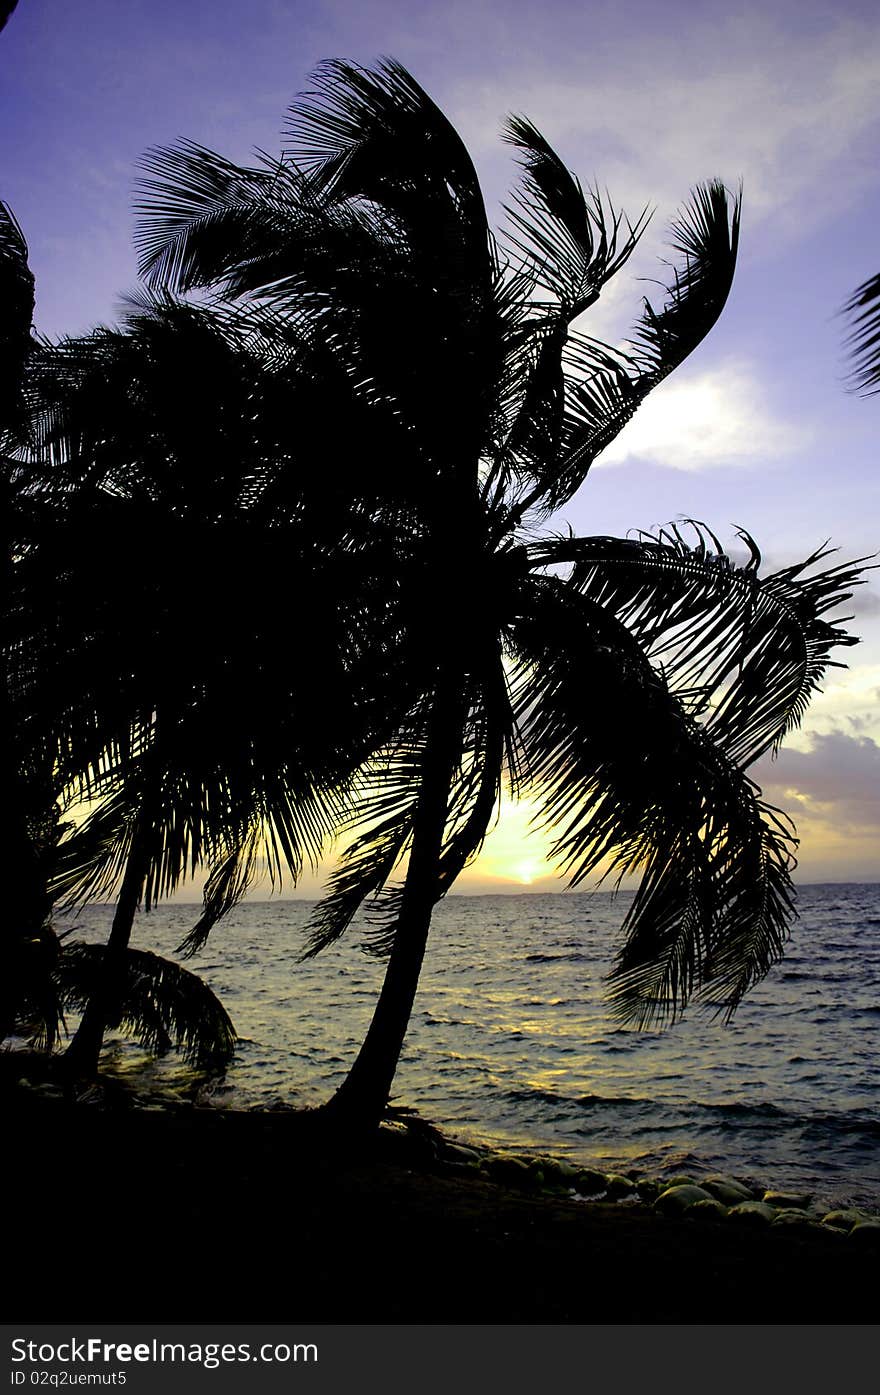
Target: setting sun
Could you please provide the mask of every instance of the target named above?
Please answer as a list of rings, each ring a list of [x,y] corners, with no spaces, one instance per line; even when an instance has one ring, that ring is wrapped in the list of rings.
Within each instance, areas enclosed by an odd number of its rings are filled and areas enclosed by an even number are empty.
[[[534,858],[530,858],[519,863],[516,869],[517,880],[525,885],[529,885],[535,880],[537,863]]]
[[[524,887],[558,877],[550,857],[548,836],[540,829],[532,826],[539,807],[537,802],[526,797],[515,802],[505,795],[502,799],[497,823],[490,832],[479,856],[461,878],[462,890],[481,882],[509,883]]]

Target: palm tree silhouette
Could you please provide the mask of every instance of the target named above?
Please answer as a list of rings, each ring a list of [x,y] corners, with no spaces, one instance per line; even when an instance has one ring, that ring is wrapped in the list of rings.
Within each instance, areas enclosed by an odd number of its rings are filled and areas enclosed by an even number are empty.
[[[347,800],[350,841],[314,918],[307,953],[316,953],[342,935],[363,903],[370,905],[368,947],[389,960],[372,1024],[350,1073],[324,1114],[346,1124],[375,1124],[387,1102],[413,1003],[434,905],[482,845],[504,783],[539,797],[559,864],[576,884],[592,874],[642,874],[612,979],[614,1009],[628,1021],[673,1017],[694,997],[729,1012],[781,954],[792,910],[793,831],[782,814],[765,806],[745,770],[798,722],[836,647],[855,641],[826,616],[859,580],[859,564],[815,570],[825,554],[762,578],[758,547],[742,532],[746,561],[737,564],[700,523],[623,539],[552,537],[546,522],[582,485],[592,464],[654,388],[696,348],[718,318],[732,284],[741,205],[717,182],[699,187],[671,230],[679,264],[658,306],[647,301],[625,350],[613,349],[574,328],[635,248],[646,217],[631,225],[596,192],[585,192],[533,125],[516,116],[504,128],[524,170],[502,245],[491,234],[476,173],[458,134],[413,78],[391,60],[373,71],[333,62],[319,69],[313,90],[290,109],[288,152],[247,169],[189,142],[150,154],[141,191],[138,241],[147,282],[176,294],[208,291],[231,310],[258,305],[295,335],[304,355],[359,404],[370,432],[361,448],[329,415],[313,469],[341,482],[352,503],[339,517],[377,530],[388,578],[382,633],[386,673],[408,676]]]
[[[67,1057],[73,1073],[94,1073],[105,1028],[122,1014],[151,1042],[175,1034],[199,1058],[227,1053],[230,1030],[183,971],[177,980],[156,956],[132,957],[129,942],[137,905],[149,907],[202,865],[209,870],[200,936],[241,896],[260,862],[272,877],[318,858],[323,841],[338,820],[340,792],[364,758],[363,716],[372,738],[386,720],[357,699],[358,672],[368,647],[372,674],[381,642],[358,612],[359,601],[343,606],[336,593],[344,579],[346,596],[369,595],[383,584],[342,526],[331,549],[311,522],[315,491],[296,484],[296,452],[283,447],[298,400],[289,385],[292,348],[284,329],[253,314],[245,320],[148,296],[132,306],[123,327],[41,349],[30,368],[31,436],[19,471],[28,495],[46,510],[37,542],[15,568],[17,626],[6,649],[19,658],[15,683],[32,728],[65,787],[91,803],[87,819],[60,844],[52,888],[56,898],[99,899],[120,885],[108,946],[98,965],[81,950],[65,964],[64,1001],[86,1007]],[[161,1016],[154,1031],[149,1003],[187,992],[178,1017]],[[311,451],[304,411],[298,415],[298,448]],[[299,658],[290,648],[293,633],[306,650]],[[135,991],[150,980],[152,999]]]
[[[35,347],[31,329],[34,304],[34,279],[29,267],[27,241],[12,211],[0,201],[0,515],[3,521],[3,676],[0,691],[0,773],[7,803],[5,844],[15,875],[8,886],[0,947],[0,1040],[25,1022],[51,1047],[58,1035],[61,1009],[53,976],[58,947],[49,924],[51,904],[46,884],[54,846],[60,833],[56,800],[59,793],[50,761],[31,758],[25,733],[26,719],[13,682],[8,656],[9,599],[17,554],[39,526],[39,511],[23,496],[12,452],[22,443],[28,415],[22,387],[26,364]]]

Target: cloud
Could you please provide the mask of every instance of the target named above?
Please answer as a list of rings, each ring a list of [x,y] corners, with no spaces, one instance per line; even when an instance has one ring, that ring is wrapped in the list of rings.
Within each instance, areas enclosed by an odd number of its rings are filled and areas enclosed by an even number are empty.
[[[838,832],[872,833],[877,839],[877,855],[880,862],[880,745],[870,737],[837,731],[813,736],[807,750],[783,749],[776,761],[764,760],[755,768],[755,777],[771,800],[777,801],[798,819],[805,818],[831,826]]]
[[[848,607],[855,616],[868,617],[880,614],[880,598],[875,590],[865,585],[854,592],[852,600],[848,603]]]
[[[787,14],[760,5],[722,15],[713,7],[682,13],[680,24],[665,9],[666,32],[657,32],[657,21],[582,35],[575,24],[554,25],[552,0],[540,29],[527,41],[497,54],[493,78],[475,87],[469,73],[454,90],[454,116],[480,157],[495,159],[500,114],[512,106],[527,113],[586,181],[598,177],[629,210],[653,200],[667,213],[677,206],[695,181],[715,177],[745,182],[748,230],[763,224],[773,240],[795,238],[853,203],[876,182],[875,148],[880,118],[876,76],[880,63],[880,28],[872,16],[827,13],[806,24],[800,9]],[[829,190],[828,198],[815,197],[820,187]]]
[[[787,455],[805,444],[805,431],[775,415],[755,374],[744,364],[729,362],[709,371],[689,375],[684,371],[661,384],[638,410],[635,416],[598,460],[601,465],[615,465],[637,459],[679,470],[695,471],[728,466],[746,467]]]
[[[784,749],[775,762],[763,760],[750,772],[762,787],[766,799],[793,817],[799,837],[797,880],[801,882],[822,881],[880,881],[880,744],[868,736],[848,734],[840,730],[812,736],[807,749]]]
[[[853,666],[827,675],[824,687],[812,698],[803,728],[786,739],[785,754],[794,752],[809,753],[818,739],[835,736],[841,732],[857,737],[869,737],[874,741],[880,741],[880,663],[865,661],[857,663],[851,661]]]

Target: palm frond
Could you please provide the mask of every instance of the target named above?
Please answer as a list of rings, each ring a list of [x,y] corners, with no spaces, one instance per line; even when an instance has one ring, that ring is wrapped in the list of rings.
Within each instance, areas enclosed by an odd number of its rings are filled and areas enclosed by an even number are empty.
[[[620,878],[640,872],[643,885],[625,921],[626,942],[613,977],[613,1001],[622,1017],[642,1024],[677,1015],[694,995],[719,993],[730,1012],[743,992],[781,956],[792,908],[788,887],[794,840],[775,812],[764,808],[752,783],[692,717],[646,657],[634,636],[612,613],[558,578],[536,579],[530,609],[510,629],[516,661],[515,708],[533,786],[541,802],[543,823],[557,831],[553,851],[574,886],[591,874]]]
[[[313,89],[291,106],[287,133],[294,143],[288,153],[323,192],[330,226],[344,214],[368,234],[361,245],[333,258],[333,325],[346,336],[345,351],[359,380],[369,384],[373,398],[393,406],[411,430],[410,448],[451,469],[454,462],[470,456],[491,434],[496,385],[503,368],[502,336],[495,305],[497,269],[480,186],[471,158],[453,126],[407,70],[391,59],[371,70],[336,62],[319,67]],[[437,410],[439,393],[457,404],[454,414]],[[412,355],[414,326],[418,337],[419,353]],[[345,324],[351,316],[351,338]]]
[[[756,788],[731,765],[722,789],[730,795],[726,811],[710,819],[696,839],[684,835],[657,849],[647,866],[623,926],[625,940],[609,978],[611,1011],[620,1020],[642,1028],[678,1018],[691,999],[730,1019],[744,996],[781,958],[796,911],[791,880],[797,843],[792,826],[780,811],[762,802]],[[717,788],[708,797],[716,804]]]
[[[566,501],[583,482],[593,462],[626,425],[649,393],[693,352],[717,321],[731,288],[738,246],[741,196],[730,202],[724,186],[718,181],[697,187],[690,202],[672,226],[672,246],[682,260],[666,290],[666,301],[658,311],[647,300],[627,351],[619,351],[581,337],[567,347],[570,371],[567,377],[562,446],[556,458],[539,469],[533,487],[516,501],[511,517],[514,522],[535,506],[547,514]]]
[[[867,395],[873,395],[880,390],[880,273],[870,278],[859,286],[845,304],[842,313],[850,320],[851,330],[845,339],[844,345],[852,364],[850,379],[852,390]]]
[[[444,898],[461,872],[478,855],[497,811],[505,767],[513,787],[517,786],[519,767],[505,677],[499,664],[494,672],[491,663],[462,708],[458,755],[449,788],[445,823],[433,890],[434,903]],[[398,918],[404,910],[403,885],[386,885],[368,914],[369,926],[361,949],[372,956],[385,959],[392,953],[398,931]]]
[[[538,565],[573,563],[570,583],[625,624],[674,691],[688,695],[689,710],[703,719],[707,730],[730,758],[746,768],[767,750],[776,751],[784,736],[799,724],[828,667],[841,667],[831,652],[858,642],[828,615],[851,599],[853,588],[865,582],[865,558],[816,570],[830,552],[820,548],[802,562],[761,577],[761,555],[755,540],[741,528],[737,535],[749,552],[745,564],[737,565],[706,525],[690,521],[687,529],[679,524],[623,541],[611,538],[561,539],[533,545],[529,556]]]
[[[54,387],[57,416],[47,427],[31,483],[41,504],[58,511],[16,570],[14,692],[65,781],[98,805],[87,825],[65,843],[54,889],[65,898],[110,893],[127,861],[135,819],[143,820],[149,856],[143,902],[165,896],[198,866],[214,867],[199,935],[240,895],[259,854],[272,881],[314,862],[342,816],[347,777],[364,761],[369,737],[393,724],[411,683],[400,675],[394,581],[385,578],[387,524],[357,503],[328,517],[325,478],[293,471],[281,442],[290,432],[290,396],[248,342],[275,341],[276,317],[209,311],[163,296],[141,296],[120,332],[105,331],[65,348]],[[279,639],[291,626],[290,596],[309,596],[295,620],[302,659],[294,659]]]
[[[345,783],[340,774],[324,775],[285,758],[283,727],[274,732],[281,742],[273,765],[246,729],[227,741],[222,762],[216,745],[221,740],[205,712],[206,725],[199,738],[183,735],[181,752],[154,733],[143,753],[130,761],[121,748],[109,749],[103,731],[100,760],[108,774],[81,779],[81,788],[96,801],[86,821],[59,845],[52,885],[53,897],[68,905],[112,895],[136,840],[146,858],[142,900],[146,909],[167,896],[202,866],[212,869],[206,889],[204,913],[187,948],[198,948],[215,922],[239,900],[258,866],[275,885],[287,873],[296,881],[306,863],[315,867],[345,808]]]
[[[186,959],[194,956],[205,944],[211,931],[223,916],[237,905],[252,883],[255,874],[260,831],[259,827],[253,827],[213,865],[206,881],[203,894],[203,912],[199,919],[178,946],[177,953]]]
[[[111,895],[123,871],[131,849],[130,800],[118,789],[99,803],[79,826],[71,830],[59,845],[50,885],[51,897],[63,910],[91,900],[101,900]]]
[[[50,924],[28,925],[27,919],[16,915],[17,909],[14,897],[8,909],[0,946],[0,1041],[14,1032],[30,1035],[36,1047],[51,1052],[64,1026],[63,1012],[53,974],[60,949],[59,940]]]
[[[191,141],[181,141],[177,146],[154,148],[141,159],[141,167],[149,177],[138,180],[135,204],[136,221],[134,243],[139,255],[139,272],[149,285],[180,293],[222,281],[236,262],[247,259],[249,248],[264,245],[266,223],[279,213],[278,185],[298,196],[302,188],[301,176],[282,163],[265,160],[261,166],[247,167],[236,165],[209,149]]]
[[[289,108],[286,132],[294,144],[287,152],[297,166],[315,178],[337,198],[366,200],[402,221],[412,235],[414,216],[421,222],[431,205],[435,216],[451,213],[460,236],[488,271],[488,229],[480,184],[471,157],[454,127],[411,74],[397,60],[385,59],[373,70],[334,60],[320,65],[313,76],[313,87]]]
[[[7,308],[16,309],[20,304],[32,310],[34,279],[28,265],[28,246],[23,232],[14,214],[7,204],[0,199],[0,269]],[[24,329],[30,329],[30,313]]]
[[[0,200],[0,431],[14,427],[21,419],[20,387],[24,363],[31,347],[31,325],[34,307],[34,278],[28,264],[28,247],[23,233],[11,209]]]
[[[370,761],[361,774],[362,790],[354,818],[349,820],[353,835],[329,881],[328,890],[310,917],[307,942],[302,958],[307,959],[315,956],[341,937],[366,901],[379,895],[405,851],[411,836],[419,799],[419,772],[422,755],[423,733],[417,728],[404,733],[394,748]]]
[[[723,183],[716,180],[699,186],[672,225],[670,243],[672,250],[682,258],[666,291],[667,300],[657,311],[647,299],[632,342],[637,352],[656,373],[662,376],[682,362],[703,339],[719,317],[728,297],[732,284],[738,247],[741,215],[741,190],[732,202]]]
[[[176,290],[207,284],[229,300],[257,299],[280,310],[306,343],[330,347],[356,395],[384,420],[386,438],[394,423],[408,434],[410,470],[421,454],[450,468],[462,455],[462,439],[488,439],[503,355],[494,303],[496,264],[476,172],[459,135],[415,80],[398,64],[390,60],[372,71],[334,62],[318,68],[313,88],[291,107],[287,129],[293,148],[266,170],[246,171],[197,146],[154,152],[146,161],[152,178],[141,184],[139,237],[145,275]],[[440,387],[457,406],[454,413],[436,411]],[[419,354],[411,352],[414,326],[419,338]]]
[[[533,276],[535,283],[553,296],[566,325],[596,301],[604,284],[626,263],[648,223],[648,211],[644,210],[634,225],[604,204],[597,190],[586,197],[580,183],[532,123],[522,116],[508,118],[502,137],[519,151],[524,174],[523,189],[514,196],[514,207],[506,209],[512,228],[505,240],[524,258],[524,268]]]
[[[511,478],[521,476],[523,461],[529,476],[542,473],[558,459],[563,437],[566,386],[563,357],[564,329],[551,320],[542,328],[526,327],[519,337],[521,342],[507,356],[507,400],[504,404],[506,419],[503,448],[497,452],[500,462],[487,479],[484,491],[503,498]]]
[[[427,750],[426,709],[400,734],[394,748],[381,759],[372,761],[360,774],[361,793],[355,805],[354,834],[330,880],[328,892],[313,913],[304,958],[313,957],[346,932],[357,912],[365,906],[367,923],[362,949],[375,957],[386,958],[394,942],[401,905],[401,888],[388,880],[408,852],[422,796],[420,777]],[[520,776],[507,688],[499,658],[494,665],[490,662],[481,678],[466,686],[460,696],[461,720],[460,747],[449,791],[445,830],[437,866],[434,900],[440,900],[482,845],[496,808],[505,766],[514,785]]]
[[[173,1047],[182,1053],[185,1059],[201,1069],[222,1070],[232,1059],[237,1038],[230,1018],[216,996],[200,978],[173,962],[147,951],[128,949],[126,955],[125,980],[110,1027],[135,1036],[146,1050],[160,1056]],[[68,941],[59,959],[55,975],[61,1002],[69,1010],[83,1010],[95,992],[101,976],[106,947]]]
[[[341,346],[350,344],[358,316],[350,301],[369,288],[362,278],[369,266],[381,278],[383,264],[399,272],[405,263],[393,240],[372,225],[361,208],[337,202],[284,159],[273,162],[263,156],[265,168],[240,169],[198,146],[153,151],[145,163],[157,178],[141,181],[136,240],[142,250],[141,269],[152,288],[181,293],[205,287],[232,304],[274,303],[305,340],[320,334]]]

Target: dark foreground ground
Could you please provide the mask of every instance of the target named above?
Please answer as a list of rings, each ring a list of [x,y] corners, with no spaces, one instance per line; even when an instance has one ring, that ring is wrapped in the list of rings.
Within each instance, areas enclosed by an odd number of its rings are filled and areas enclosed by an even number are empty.
[[[876,1323],[878,1254],[836,1235],[744,1230],[719,1222],[662,1219],[646,1209],[524,1195],[470,1175],[436,1171],[406,1150],[389,1157],[388,1147],[354,1159],[304,1140],[295,1115],[104,1111],[4,1090],[6,1131],[2,1183],[6,1321],[244,1322],[495,1323]]]

